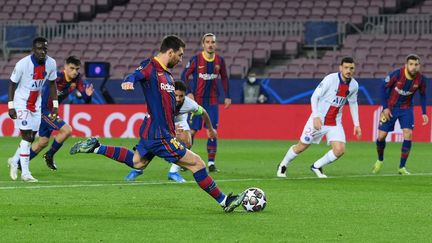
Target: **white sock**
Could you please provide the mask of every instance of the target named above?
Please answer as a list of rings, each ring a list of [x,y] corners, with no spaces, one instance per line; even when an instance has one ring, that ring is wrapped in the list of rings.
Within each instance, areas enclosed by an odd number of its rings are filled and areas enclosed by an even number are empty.
[[[172,164],[169,171],[171,173],[175,173],[179,172],[180,168],[181,167],[176,164]]]
[[[100,147],[99,145],[98,147],[94,149],[93,153],[97,154],[98,151]]]
[[[226,195],[225,197],[221,203],[219,204],[223,207],[227,206],[226,205],[225,206],[227,197]]]
[[[208,161],[208,166],[213,165],[216,163],[213,161]]]
[[[18,147],[13,157],[12,158],[13,163],[14,163],[17,167],[20,160],[20,147]]]
[[[20,149],[19,147],[20,153],[20,160],[22,172],[22,175],[29,175],[31,174],[29,170],[29,161],[31,144],[30,142],[23,140],[21,140],[20,145]]]
[[[330,150],[322,157],[313,164],[314,167],[318,169],[319,168],[332,162],[338,159],[335,154],[334,154],[332,150]]]
[[[294,144],[293,146],[291,146],[289,150],[287,152],[285,156],[281,162],[280,165],[283,166],[289,166],[287,165],[299,155],[295,153],[293,149]]]

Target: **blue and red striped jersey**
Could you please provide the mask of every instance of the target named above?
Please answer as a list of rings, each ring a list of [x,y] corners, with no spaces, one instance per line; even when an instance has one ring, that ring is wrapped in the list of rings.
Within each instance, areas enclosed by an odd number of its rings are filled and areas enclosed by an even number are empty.
[[[186,66],[181,76],[181,79],[188,84],[188,93],[192,93],[196,102],[200,105],[214,105],[218,103],[218,87],[217,82],[219,75],[226,98],[230,98],[228,79],[224,58],[216,54],[213,59],[207,59],[202,52],[192,57]],[[192,80],[189,80],[190,75],[192,75]]]
[[[383,85],[382,92],[382,102],[383,108],[387,108],[391,109],[395,108],[406,109],[412,108],[413,104],[412,100],[414,95],[417,90],[421,96],[421,102],[422,108],[424,115],[426,112],[426,84],[427,80],[425,76],[419,73],[413,78],[409,77],[406,72],[404,67],[393,71],[386,77]]]
[[[166,66],[161,63],[156,57],[144,60],[140,65],[132,74],[130,74],[125,78],[124,82],[142,82],[143,90],[149,115],[142,123],[140,136],[142,139],[153,140],[172,137],[176,136],[175,132],[174,117],[175,117],[176,105],[174,79]]]
[[[91,96],[87,96],[85,92],[85,88],[84,83],[79,73],[74,79],[67,81],[64,71],[61,72],[57,72],[57,79],[55,80],[57,87],[58,102],[61,103],[68,97],[70,93],[78,91],[81,95],[85,102],[85,103],[89,103],[91,100]],[[49,83],[46,83],[43,88],[42,95],[42,112],[52,111],[52,99],[50,96],[50,92]]]

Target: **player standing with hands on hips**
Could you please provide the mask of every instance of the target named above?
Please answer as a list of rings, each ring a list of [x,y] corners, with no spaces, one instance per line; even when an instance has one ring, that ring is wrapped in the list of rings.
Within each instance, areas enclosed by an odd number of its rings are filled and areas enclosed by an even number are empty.
[[[321,82],[315,90],[311,98],[311,103],[312,113],[304,128],[299,142],[295,145],[291,146],[283,159],[278,166],[277,171],[277,177],[286,177],[287,166],[293,160],[313,143],[318,144],[325,134],[327,141],[333,148],[311,165],[310,169],[320,178],[328,178],[323,172],[322,167],[337,160],[344,154],[346,140],[343,126],[342,125],[342,108],[348,101],[354,126],[354,134],[359,140],[361,136],[361,130],[359,120],[357,99],[358,89],[358,83],[353,77],[355,69],[354,59],[350,57],[346,57],[341,60],[339,72],[327,75]]]
[[[50,88],[50,95],[53,99],[52,103],[53,107],[50,117],[55,120],[57,116],[59,102],[57,96],[57,90],[55,81],[57,77],[57,66],[55,60],[47,55],[48,47],[48,43],[46,39],[42,37],[33,39],[32,54],[25,57],[17,62],[10,79],[8,91],[9,103],[8,101],[9,117],[15,120],[15,126],[20,129],[22,139],[19,145],[20,161],[22,169],[21,180],[28,182],[37,182],[38,180],[33,177],[29,169],[29,165],[30,149],[41,122],[41,91],[45,81],[49,80]],[[18,163],[13,163],[8,166],[18,168]],[[17,179],[15,173],[13,180]]]

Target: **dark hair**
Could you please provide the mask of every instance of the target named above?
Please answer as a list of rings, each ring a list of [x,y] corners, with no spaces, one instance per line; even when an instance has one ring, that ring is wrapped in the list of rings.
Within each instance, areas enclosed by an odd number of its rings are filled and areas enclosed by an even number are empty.
[[[208,37],[212,37],[216,38],[215,34],[211,33],[207,33],[205,34],[204,34],[201,40],[201,43],[204,43],[205,38]]]
[[[46,38],[42,37],[38,37],[34,39],[33,42],[33,46],[37,45],[35,44],[38,43],[44,43],[48,42]]]
[[[185,92],[186,92],[186,86],[184,82],[182,81],[175,81],[175,90],[179,90]]]
[[[159,52],[163,53],[167,52],[169,49],[173,49],[175,52],[179,50],[181,48],[185,48],[186,46],[185,42],[178,37],[174,35],[168,35],[170,36],[165,36],[162,41]]]
[[[75,56],[70,56],[65,60],[66,64],[73,64],[77,66],[80,66],[81,64],[81,63],[80,59]]]
[[[345,63],[354,63],[354,59],[351,57],[346,57],[342,58],[340,65],[343,65]]]
[[[406,58],[406,60],[407,64],[409,60],[419,61],[420,63],[420,57],[416,54],[409,54]]]

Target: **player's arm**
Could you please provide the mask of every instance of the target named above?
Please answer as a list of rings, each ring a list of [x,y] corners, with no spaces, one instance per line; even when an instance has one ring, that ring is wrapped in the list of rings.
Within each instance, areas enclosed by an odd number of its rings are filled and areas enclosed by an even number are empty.
[[[52,68],[51,72],[48,75],[48,79],[50,91],[50,97],[52,98],[53,106],[50,116],[52,119],[56,119],[58,114],[59,101],[58,100],[57,87],[56,83],[57,77],[57,72],[56,68],[57,66],[55,61],[53,61]]]
[[[356,138],[359,139],[361,138],[361,131],[359,119],[358,106],[357,98],[358,94],[358,86],[353,93],[348,95],[348,101],[353,122],[354,126],[354,135],[358,137]]]
[[[8,89],[8,113],[10,117],[10,118],[15,119],[17,118],[17,114],[14,105],[14,97],[18,82],[21,80],[22,74],[23,73],[21,67],[20,63],[19,61],[16,65],[10,78]]]
[[[132,73],[127,75],[121,85],[122,89],[127,91],[134,90],[134,87],[135,83],[145,81],[146,77],[149,77],[149,73],[150,65],[147,64],[151,63],[147,59],[147,61],[142,62],[138,68]]]
[[[80,93],[82,98],[86,104],[87,104],[91,103],[92,95],[94,91],[93,85],[91,84],[85,85],[81,77],[79,76],[77,79],[77,89]]]
[[[422,81],[419,87],[419,91],[421,104],[422,114],[423,121],[422,125],[424,125],[428,124],[429,119],[427,115],[427,108],[426,110],[427,104],[426,85],[427,81],[425,77],[424,78],[423,76]]]
[[[225,108],[229,108],[231,104],[232,101],[230,97],[229,86],[229,81],[227,73],[226,66],[224,59],[221,56],[221,66],[220,73],[222,85],[225,95],[224,103],[225,107]]]
[[[392,87],[393,87],[397,80],[397,72],[399,71],[394,71],[391,73],[385,78],[383,83],[382,83],[380,91],[381,95],[380,94],[381,100],[381,104],[383,108],[382,115],[385,119],[385,120],[389,120],[392,115],[390,108],[388,106],[388,101]]]
[[[208,128],[207,133],[208,133],[208,137],[212,139],[217,138],[217,133],[213,126],[209,116],[205,109],[203,107],[199,106],[198,107],[197,111],[193,112],[193,115],[200,115],[202,116],[206,126]]]
[[[314,91],[311,97],[311,105],[313,121],[314,128],[317,130],[321,130],[322,123],[319,112],[318,103],[319,101],[328,89],[329,83],[328,85],[329,79],[328,78],[324,78]]]
[[[186,84],[187,88],[187,96],[191,98],[192,99],[194,99],[193,92],[195,89],[197,84],[195,79],[192,79],[192,81],[189,80],[190,76],[196,69],[196,64],[195,57],[192,57],[188,63],[187,62],[186,66],[181,75],[181,80]]]

